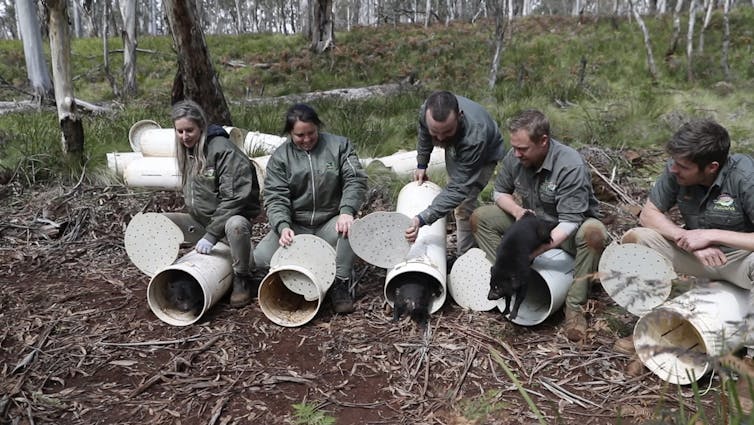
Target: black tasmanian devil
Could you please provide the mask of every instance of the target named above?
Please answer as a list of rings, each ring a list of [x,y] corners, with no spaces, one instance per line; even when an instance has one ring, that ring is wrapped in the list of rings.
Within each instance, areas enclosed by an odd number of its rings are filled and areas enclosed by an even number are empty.
[[[176,278],[169,281],[166,287],[166,297],[169,305],[178,310],[184,312],[190,312],[197,315],[201,310],[204,304],[204,295],[202,290],[200,284],[193,279],[187,276],[180,275]]]
[[[433,297],[438,296],[439,286],[435,279],[425,273],[415,272],[407,272],[396,276],[391,285],[394,289],[393,316],[393,321],[398,321],[404,314],[408,314],[416,323],[422,326],[426,325],[430,312],[430,305]]]
[[[531,254],[540,246],[551,242],[550,231],[559,224],[539,217],[528,211],[506,230],[496,252],[496,260],[490,271],[490,290],[488,294],[488,300],[495,300],[504,297],[506,302],[504,315],[510,313],[509,317],[512,319],[516,318],[520,306],[525,297],[533,271],[530,266],[532,261]],[[511,309],[511,298],[515,294],[515,302]]]

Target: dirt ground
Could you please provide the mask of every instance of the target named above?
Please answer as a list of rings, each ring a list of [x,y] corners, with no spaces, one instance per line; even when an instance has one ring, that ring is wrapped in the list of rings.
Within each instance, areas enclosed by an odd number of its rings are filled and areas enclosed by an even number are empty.
[[[593,288],[588,339],[576,345],[564,337],[562,311],[535,327],[514,326],[497,311],[468,312],[449,299],[432,318],[425,334],[410,320],[393,322],[382,292],[385,271],[359,261],[356,268],[363,273],[355,313],[345,316],[332,314],[328,305],[308,324],[295,328],[278,327],[263,315],[257,303],[238,310],[230,308],[226,296],[196,324],[180,328],[161,322],[149,309],[146,299],[147,278],[128,260],[123,243],[124,231],[132,216],[141,211],[177,211],[183,204],[177,193],[141,191],[123,187],[27,188],[11,183],[0,189],[0,424],[326,424],[328,416],[343,424],[533,424],[538,420],[519,388],[550,424],[648,423],[651,418],[669,424],[681,405],[687,413],[698,409],[691,388],[670,386],[644,369],[636,376],[626,372],[631,359],[612,350],[615,339],[631,332],[636,319],[615,305],[598,285]],[[619,153],[625,172],[610,180],[610,162],[600,163],[599,155],[590,156],[606,178],[594,177],[607,223],[614,238],[636,224],[629,199],[641,202],[647,179],[632,153]],[[719,378],[704,378],[699,385],[712,388],[701,402],[708,407],[719,401]],[[254,226],[257,241],[266,231],[264,223]],[[372,200],[372,209],[389,208],[387,204]]]

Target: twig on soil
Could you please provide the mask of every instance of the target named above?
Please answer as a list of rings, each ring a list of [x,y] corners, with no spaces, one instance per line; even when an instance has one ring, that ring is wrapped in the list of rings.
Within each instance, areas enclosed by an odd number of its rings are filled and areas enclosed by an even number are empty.
[[[182,339],[168,340],[162,341],[156,340],[139,342],[125,343],[96,342],[96,345],[110,346],[125,347],[135,347],[157,345],[168,345],[179,344],[198,340],[203,337],[200,335],[196,335]]]
[[[603,408],[603,406],[597,404],[589,400],[569,392],[548,379],[546,378],[539,378],[539,382],[548,390],[554,394],[567,401],[578,405],[584,408],[587,408],[586,404],[588,404],[598,408]]]
[[[209,419],[208,425],[214,425],[219,418],[221,414],[223,408],[230,398],[226,396],[218,400],[213,408],[210,420]]]
[[[450,395],[449,399],[452,401],[456,400],[456,399],[465,379],[467,375],[469,370],[473,364],[474,359],[477,353],[476,347],[472,346],[468,349],[463,371],[457,382],[453,391]]]

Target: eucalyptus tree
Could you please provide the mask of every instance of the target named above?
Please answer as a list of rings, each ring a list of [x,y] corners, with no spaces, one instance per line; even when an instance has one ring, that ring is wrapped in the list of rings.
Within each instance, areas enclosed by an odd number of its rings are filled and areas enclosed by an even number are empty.
[[[136,21],[136,0],[122,0],[120,4],[120,10],[124,25],[124,27],[121,33],[123,41],[123,72],[124,78],[122,91],[124,98],[133,97],[137,95],[136,70],[136,52],[137,44]]]
[[[164,0],[164,6],[177,55],[178,69],[174,81],[171,99],[172,103],[185,99],[191,99],[200,104],[205,111],[210,122],[223,125],[232,125],[231,115],[218,78],[213,67],[204,37],[204,33],[198,23],[196,4],[193,0]]]
[[[310,49],[318,53],[321,53],[334,47],[335,38],[333,6],[333,0],[311,0],[312,23],[308,37],[310,41]]]
[[[53,75],[54,90],[59,122],[62,133],[62,151],[72,159],[83,162],[84,156],[84,137],[83,124],[77,113],[73,87],[70,56],[71,51],[70,46],[69,22],[67,14],[67,5],[65,0],[45,0],[48,16],[48,22]]]
[[[18,23],[24,50],[24,54],[28,79],[31,85],[34,100],[41,104],[54,99],[54,91],[46,58],[43,50],[43,46],[36,6],[32,0],[16,0],[16,11]]]

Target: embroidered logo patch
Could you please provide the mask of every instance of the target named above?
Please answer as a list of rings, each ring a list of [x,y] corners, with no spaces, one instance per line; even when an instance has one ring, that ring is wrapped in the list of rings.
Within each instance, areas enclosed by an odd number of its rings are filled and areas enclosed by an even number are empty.
[[[713,209],[717,211],[735,211],[735,201],[733,197],[726,193],[722,193],[718,198],[713,201]]]
[[[206,168],[203,174],[205,177],[212,178],[215,176],[215,169],[212,167]]]
[[[326,162],[325,167],[326,170],[329,171],[333,171],[337,169],[334,162],[328,161],[330,162]]]

